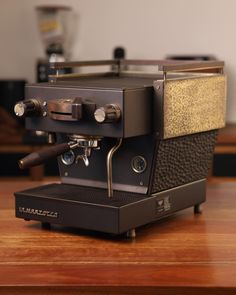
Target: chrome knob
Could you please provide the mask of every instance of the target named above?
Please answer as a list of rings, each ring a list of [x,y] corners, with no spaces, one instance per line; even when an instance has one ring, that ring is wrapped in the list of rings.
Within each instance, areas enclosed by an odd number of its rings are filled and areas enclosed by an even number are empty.
[[[121,116],[121,111],[118,105],[114,104],[108,104],[103,107],[98,108],[94,113],[95,120],[99,123],[108,123],[115,122],[119,120]]]
[[[38,100],[34,99],[29,99],[31,100],[22,101],[18,102],[14,107],[14,111],[16,116],[19,117],[36,116],[40,114],[41,110],[40,102]]]

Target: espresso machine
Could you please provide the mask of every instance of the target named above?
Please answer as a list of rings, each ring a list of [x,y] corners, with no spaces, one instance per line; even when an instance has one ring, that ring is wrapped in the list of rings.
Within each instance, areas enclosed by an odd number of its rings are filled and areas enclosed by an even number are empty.
[[[19,117],[25,117],[27,129],[47,132],[52,145],[43,150],[33,153],[18,161],[22,169],[43,163],[52,157],[57,157],[61,182],[40,186],[15,193],[15,201],[16,217],[28,220],[38,220],[45,226],[57,224],[113,234],[124,234],[134,238],[136,228],[168,216],[188,207],[193,207],[195,213],[200,213],[200,206],[206,199],[206,179],[213,156],[214,147],[217,136],[217,130],[225,126],[226,100],[226,77],[223,71],[224,63],[220,61],[135,60],[121,60],[52,63],[51,67],[57,71],[67,68],[109,66],[110,72],[101,72],[65,75],[58,73],[50,76],[50,82],[30,85],[26,85],[26,98],[15,105],[15,114]],[[155,73],[144,72],[149,66],[156,69]],[[134,65],[137,71],[131,71]]]

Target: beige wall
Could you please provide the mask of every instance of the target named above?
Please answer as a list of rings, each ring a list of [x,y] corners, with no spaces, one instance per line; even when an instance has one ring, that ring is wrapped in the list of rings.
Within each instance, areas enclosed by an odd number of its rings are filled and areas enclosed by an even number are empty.
[[[230,0],[97,0],[69,0],[65,1],[33,0],[0,0],[0,78],[14,78],[25,77],[31,82],[35,80],[34,68],[36,58],[44,55],[37,28],[34,7],[38,4],[65,4],[73,7],[78,16],[76,41],[72,49],[72,59],[97,59],[110,58],[112,50],[116,45],[123,45],[127,50],[128,58],[162,58],[167,54],[214,54],[219,58],[226,61],[229,84],[229,98],[227,120],[236,122],[236,13],[236,0]]]

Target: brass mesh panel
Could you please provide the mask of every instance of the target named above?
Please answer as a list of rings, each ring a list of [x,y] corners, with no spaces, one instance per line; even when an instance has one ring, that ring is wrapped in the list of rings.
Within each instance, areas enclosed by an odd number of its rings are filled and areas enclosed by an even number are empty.
[[[205,131],[221,128],[225,126],[226,104],[226,76],[222,75],[215,76],[209,76],[186,79],[179,79],[167,80],[164,85],[164,138],[169,138]]]

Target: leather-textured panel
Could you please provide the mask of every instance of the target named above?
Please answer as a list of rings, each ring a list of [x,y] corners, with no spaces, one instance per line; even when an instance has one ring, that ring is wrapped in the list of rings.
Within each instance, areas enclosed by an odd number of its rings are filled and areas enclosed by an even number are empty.
[[[160,141],[157,145],[156,157],[154,162],[153,177],[151,183],[151,193],[162,191],[168,189],[194,181],[201,179],[206,178],[213,154],[218,131],[214,130],[212,131],[204,132]]]

